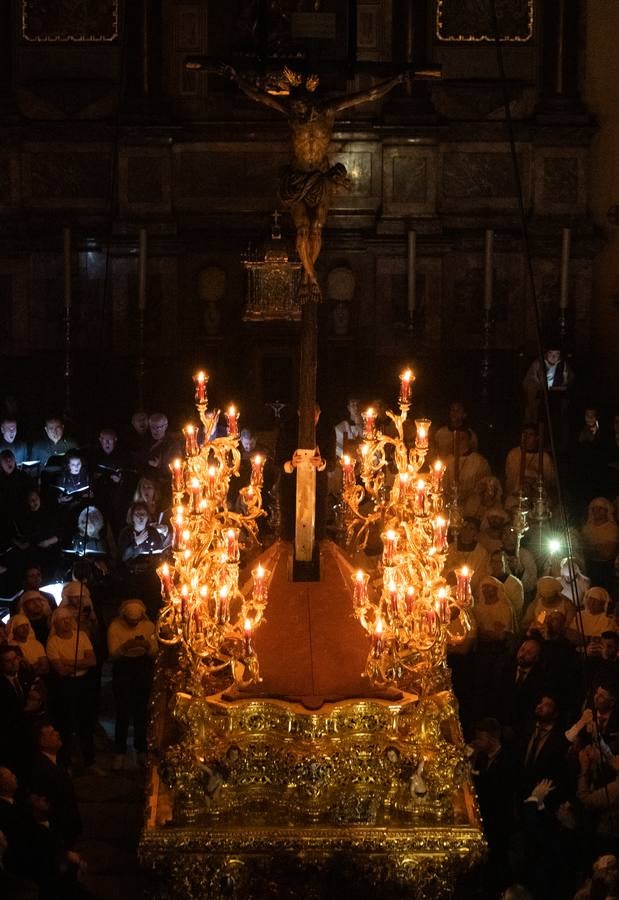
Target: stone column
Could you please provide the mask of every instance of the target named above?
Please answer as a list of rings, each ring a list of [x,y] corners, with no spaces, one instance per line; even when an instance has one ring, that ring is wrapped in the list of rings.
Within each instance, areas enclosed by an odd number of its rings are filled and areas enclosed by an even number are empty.
[[[578,46],[580,11],[580,0],[545,0],[543,7],[543,32],[542,47],[543,51],[542,70],[543,75],[542,92],[545,100],[568,101],[576,99],[578,92]]]
[[[161,0],[134,0],[127,4],[125,24],[125,101],[130,106],[159,99],[161,92]]]

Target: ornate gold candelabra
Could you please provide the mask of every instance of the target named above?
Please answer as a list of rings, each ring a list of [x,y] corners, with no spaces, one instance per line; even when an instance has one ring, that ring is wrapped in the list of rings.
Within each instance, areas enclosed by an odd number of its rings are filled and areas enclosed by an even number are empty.
[[[208,410],[207,390],[208,376],[200,371],[195,377],[195,402],[203,432],[203,441],[199,442],[199,430],[193,423],[184,427],[185,455],[171,463],[173,494],[173,564],[165,563],[158,569],[164,603],[158,622],[158,640],[165,645],[178,645],[190,665],[193,682],[198,686],[203,676],[221,672],[229,666],[236,685],[245,686],[260,681],[258,661],[253,642],[254,631],[261,624],[268,597],[269,571],[259,566],[252,572],[253,589],[245,595],[239,587],[239,565],[241,548],[258,542],[257,519],[264,515],[261,495],[264,459],[257,455],[251,460],[251,482],[239,491],[241,512],[232,511],[226,504],[231,477],[239,477],[240,464],[238,410],[232,405],[225,412],[227,435],[214,437],[221,410]]]
[[[356,461],[348,455],[342,456],[343,496],[346,506],[346,528],[348,544],[364,550],[372,526],[382,525],[382,573],[374,591],[368,574],[360,569],[353,576],[353,602],[355,614],[371,638],[365,673],[375,685],[396,683],[406,671],[416,672],[427,687],[434,668],[444,663],[446,644],[462,641],[471,627],[468,612],[472,605],[470,583],[473,572],[464,565],[456,571],[456,586],[450,587],[442,575],[448,546],[449,515],[444,505],[442,483],[445,467],[439,459],[430,467],[426,466],[431,420],[417,418],[414,445],[408,448],[405,438],[405,425],[411,405],[412,372],[408,369],[400,375],[399,416],[389,411],[385,414],[393,425],[394,435],[383,434],[376,426],[376,413],[371,407],[363,413],[364,441],[359,449],[361,485],[356,482]]]

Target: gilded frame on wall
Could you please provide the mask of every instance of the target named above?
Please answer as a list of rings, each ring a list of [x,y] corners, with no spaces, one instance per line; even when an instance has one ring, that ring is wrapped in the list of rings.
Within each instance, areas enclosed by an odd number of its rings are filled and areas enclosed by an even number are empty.
[[[493,42],[497,39],[491,25],[491,0],[436,0],[436,25],[435,34],[437,39],[442,42]],[[534,17],[534,0],[504,0],[497,3],[497,19],[499,23],[501,41],[523,43],[529,41],[533,37]]]
[[[119,37],[119,0],[22,0],[22,17],[21,28],[23,40],[34,43],[79,43],[112,42]]]

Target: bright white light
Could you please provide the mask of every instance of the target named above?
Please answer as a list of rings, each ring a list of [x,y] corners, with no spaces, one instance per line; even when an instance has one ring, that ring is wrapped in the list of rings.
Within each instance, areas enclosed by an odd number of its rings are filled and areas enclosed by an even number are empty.
[[[561,548],[561,543],[559,539],[555,538],[551,538],[548,542],[548,548],[550,554],[554,555],[558,554]]]
[[[62,582],[53,583],[43,586],[39,589],[42,591],[50,594],[53,596],[57,606],[59,606],[61,602],[62,596],[62,590],[65,583],[61,581]]]

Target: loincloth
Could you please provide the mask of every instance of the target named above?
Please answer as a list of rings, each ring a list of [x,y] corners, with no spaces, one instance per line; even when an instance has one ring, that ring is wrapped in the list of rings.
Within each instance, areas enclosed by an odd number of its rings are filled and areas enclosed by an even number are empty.
[[[350,181],[347,175],[346,168],[339,162],[325,171],[317,171],[305,172],[288,167],[284,171],[281,178],[279,192],[279,198],[282,205],[288,207],[296,203],[302,202],[311,208],[319,207],[329,196],[334,187],[350,187]]]

